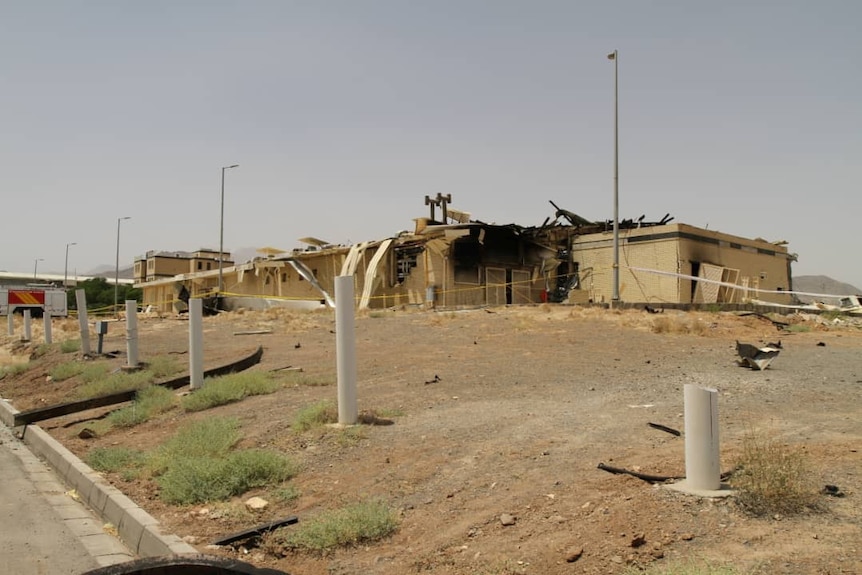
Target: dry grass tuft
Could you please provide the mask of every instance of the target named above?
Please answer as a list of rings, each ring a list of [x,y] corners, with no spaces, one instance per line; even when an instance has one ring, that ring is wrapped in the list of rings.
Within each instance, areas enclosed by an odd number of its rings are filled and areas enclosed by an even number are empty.
[[[792,447],[773,438],[750,432],[743,438],[742,453],[735,465],[737,469],[731,479],[731,486],[738,491],[736,501],[746,511],[757,516],[778,514],[785,515],[793,515],[816,510],[818,495],[810,466],[805,454],[801,449]]]

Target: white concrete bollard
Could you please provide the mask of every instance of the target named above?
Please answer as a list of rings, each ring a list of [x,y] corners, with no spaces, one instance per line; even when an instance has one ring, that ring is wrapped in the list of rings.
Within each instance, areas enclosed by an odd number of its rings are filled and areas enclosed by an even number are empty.
[[[126,326],[127,360],[127,368],[137,368],[139,363],[138,346],[137,308],[137,300],[125,300]]]
[[[44,328],[43,326],[44,335],[44,339],[46,344],[52,344],[52,316],[48,310],[44,310],[43,312]]]
[[[23,335],[22,339],[27,342],[31,341],[31,312],[28,308],[23,311]]]
[[[356,424],[358,416],[356,380],[357,376],[355,348],[355,335],[354,276],[339,276],[335,278],[336,314],[336,345],[337,367],[338,409],[339,424],[350,425]]]
[[[193,298],[188,301],[189,309],[189,357],[190,389],[194,390],[202,387],[203,383],[203,351],[202,306],[203,300],[199,298]]]
[[[14,315],[11,310],[7,310],[8,315],[7,320],[8,330],[7,332],[9,336],[13,336],[14,334]]]
[[[687,488],[699,490],[719,490],[721,486],[720,476],[718,406],[718,392],[714,389],[703,388],[693,384],[685,384],[684,389],[685,453],[686,475],[685,483]]]
[[[79,323],[79,327],[81,343],[81,351],[83,355],[90,355],[90,344],[88,320],[85,291],[79,288],[76,292],[76,303]]]

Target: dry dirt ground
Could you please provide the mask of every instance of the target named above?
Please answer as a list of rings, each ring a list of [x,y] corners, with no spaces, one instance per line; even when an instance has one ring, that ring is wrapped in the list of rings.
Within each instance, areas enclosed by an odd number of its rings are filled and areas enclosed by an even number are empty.
[[[762,317],[725,313],[620,311],[547,305],[534,307],[447,311],[390,310],[364,314],[355,319],[359,409],[389,414],[395,424],[346,430],[323,428],[300,434],[290,428],[293,416],[307,404],[337,397],[334,313],[330,311],[227,313],[204,320],[205,366],[220,365],[264,346],[260,371],[294,366],[326,386],[287,385],[275,393],[188,416],[176,409],[138,427],[84,440],[76,434],[106,409],[46,421],[41,425],[82,458],[96,446],[154,447],[191,419],[217,415],[241,418],[245,445],[283,450],[301,464],[301,472],[291,482],[300,497],[282,504],[271,490],[257,490],[229,503],[175,507],[160,502],[156,484],[107,478],[178,535],[206,553],[227,554],[297,575],[405,574],[622,573],[634,568],[688,561],[730,564],[743,573],[817,574],[862,573],[862,455],[862,391],[862,331],[858,324],[785,318],[805,326],[783,331]],[[822,511],[797,517],[748,517],[731,499],[703,499],[596,468],[600,462],[650,474],[677,476],[685,474],[684,439],[647,426],[650,421],[683,430],[683,385],[691,383],[718,389],[722,469],[732,468],[745,434],[757,434],[804,450],[811,465],[812,489],[836,484],[846,497],[821,497]],[[210,549],[206,545],[219,536],[294,514],[302,519],[372,496],[385,499],[399,515],[400,529],[386,540],[320,557],[301,554],[274,556],[257,547]],[[45,381],[51,366],[75,357],[54,351],[31,362],[29,371],[0,380],[0,394],[21,410],[65,400],[77,383]],[[141,359],[172,353],[187,362],[188,321],[173,317],[139,319]],[[768,370],[759,372],[736,365],[735,340],[760,344],[780,339],[784,349]],[[125,350],[123,324],[112,324],[104,350]],[[246,512],[242,501],[259,494],[272,503],[263,512]],[[75,322],[70,320],[54,331],[55,339],[74,338]],[[27,354],[35,348],[6,337],[8,353]],[[515,524],[502,525],[502,514],[512,515]]]

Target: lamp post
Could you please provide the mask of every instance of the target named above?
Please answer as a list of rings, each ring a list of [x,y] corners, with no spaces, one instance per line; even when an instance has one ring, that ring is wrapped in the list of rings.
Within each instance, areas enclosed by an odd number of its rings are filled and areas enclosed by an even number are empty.
[[[119,260],[120,238],[120,227],[121,221],[131,219],[131,217],[121,217],[117,219],[117,234],[116,253],[115,276],[114,303],[114,311],[116,316],[119,317],[118,302],[118,291],[119,269]]]
[[[220,220],[220,239],[219,246],[218,285],[218,293],[220,297],[224,287],[223,282],[223,249],[224,227],[224,194],[225,172],[226,170],[238,167],[238,164],[222,167],[221,182]]]
[[[36,258],[34,264],[34,274],[33,278],[35,282],[37,279],[37,274],[38,262],[40,261],[44,261],[44,259],[42,258]]]
[[[67,287],[68,267],[69,246],[77,245],[76,242],[66,243],[65,252],[64,277],[63,288],[65,289]]]
[[[618,51],[615,50],[606,57],[614,62],[614,188],[613,211],[613,273],[612,306],[620,301],[619,288],[619,211],[618,192],[619,188],[618,169],[618,62]]]

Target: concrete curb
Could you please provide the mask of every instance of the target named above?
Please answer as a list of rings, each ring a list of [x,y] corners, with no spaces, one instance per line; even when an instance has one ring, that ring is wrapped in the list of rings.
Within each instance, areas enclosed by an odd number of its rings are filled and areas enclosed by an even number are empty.
[[[75,489],[81,500],[104,521],[112,524],[117,528],[120,539],[139,557],[155,557],[182,554],[199,554],[197,550],[174,535],[163,533],[158,521],[141,508],[42,429],[34,424],[21,427],[23,441],[34,454],[48,462],[68,487]],[[14,422],[14,415],[19,412],[5,400],[0,399],[0,420],[10,428]]]

